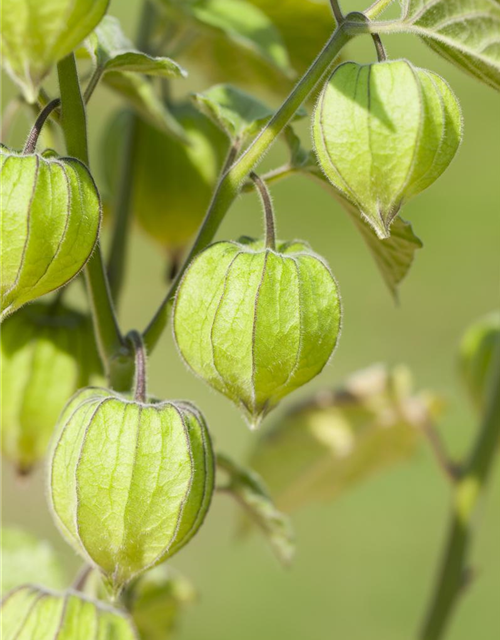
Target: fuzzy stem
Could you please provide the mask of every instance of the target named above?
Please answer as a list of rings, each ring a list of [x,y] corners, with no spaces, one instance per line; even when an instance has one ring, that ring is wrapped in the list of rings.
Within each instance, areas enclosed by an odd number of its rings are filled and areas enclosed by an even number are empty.
[[[147,396],[147,376],[146,372],[147,356],[141,334],[137,330],[132,330],[127,335],[127,339],[132,345],[135,357],[135,382],[134,397],[137,402],[145,403]]]
[[[378,0],[372,4],[368,9],[364,11],[366,17],[371,20],[377,17],[391,5],[395,0]]]
[[[337,24],[337,26],[341,24],[344,18],[340,5],[338,0],[330,0],[330,2],[334,17]]]
[[[262,204],[264,210],[266,231],[265,234],[265,246],[270,249],[275,250],[276,246],[275,219],[273,208],[272,200],[269,189],[263,179],[258,176],[255,172],[251,172],[249,177],[253,182],[259,194]]]
[[[319,55],[279,109],[246,150],[224,175],[217,186],[210,205],[197,237],[187,257],[176,278],[154,317],[144,332],[145,342],[149,353],[155,347],[167,323],[170,305],[184,272],[191,260],[212,241],[221,223],[251,171],[256,167],[264,155],[293,117],[298,109],[330,71],[339,53],[352,37],[340,26],[331,37]]]
[[[468,461],[454,490],[451,523],[440,573],[426,619],[419,637],[422,640],[438,640],[442,638],[465,582],[467,555],[473,535],[474,517],[478,501],[485,489],[497,454],[500,437],[500,346],[498,346],[493,360],[488,399],[481,427]]]
[[[22,152],[25,155],[34,153],[36,148],[37,143],[44,124],[54,109],[55,109],[60,105],[61,101],[58,97],[50,101],[42,110],[36,120],[29,134]]]
[[[119,381],[115,379],[113,361],[119,351],[123,351],[124,341],[119,329],[110,294],[109,287],[104,269],[99,243],[85,269],[85,278],[93,319],[98,346],[105,370],[109,377],[112,385]],[[88,166],[89,162],[87,140],[86,115],[84,102],[82,98],[74,53],[58,62],[58,71],[61,99],[62,118],[61,122],[68,154],[80,160]]]
[[[379,34],[374,32],[372,35],[372,39],[374,43],[377,54],[378,61],[383,62],[387,60],[387,55],[386,51]]]

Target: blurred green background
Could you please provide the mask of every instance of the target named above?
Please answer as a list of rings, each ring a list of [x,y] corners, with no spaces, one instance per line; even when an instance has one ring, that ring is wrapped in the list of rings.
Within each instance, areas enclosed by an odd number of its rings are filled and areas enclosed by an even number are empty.
[[[463,74],[409,36],[388,36],[385,41],[390,57],[407,56],[413,63],[440,72],[450,83],[462,102],[466,137],[456,160],[436,185],[408,205],[403,212],[425,244],[401,289],[401,305],[395,306],[356,228],[329,195],[305,178],[294,178],[273,187],[280,238],[306,238],[315,250],[327,258],[341,286],[345,312],[343,334],[335,358],[319,378],[294,395],[280,410],[318,388],[335,385],[351,372],[376,362],[405,363],[413,370],[417,388],[429,388],[445,397],[448,406],[440,428],[453,456],[464,454],[478,425],[456,373],[456,347],[465,328],[475,318],[499,306],[500,258],[500,106],[498,94]],[[234,541],[236,508],[226,496],[216,497],[204,527],[193,542],[171,562],[195,582],[201,598],[188,610],[179,633],[180,640],[404,640],[413,638],[430,596],[448,522],[450,491],[425,442],[411,461],[386,471],[330,504],[318,504],[294,515],[299,553],[289,571],[280,568],[260,535],[243,542]],[[449,640],[493,640],[500,637],[500,473],[497,467],[480,512],[471,560],[476,579],[461,601],[449,630]],[[217,446],[243,461],[254,440],[236,409],[193,377],[182,365],[168,329],[150,362],[150,389],[156,396],[194,399],[206,414]],[[120,315],[123,329],[144,327],[164,294],[164,257],[161,251],[135,227],[130,249],[126,290]],[[78,561],[59,538],[46,507],[43,471],[26,481],[16,479],[10,467],[3,465],[3,523],[20,525],[54,541],[65,555],[70,573],[77,570]],[[260,234],[261,211],[253,195],[239,198],[219,232],[220,239]],[[105,89],[98,89],[89,109],[92,165],[100,183],[99,138],[118,99]],[[110,12],[121,19],[127,35],[134,37],[141,0],[112,1]],[[362,62],[375,58],[371,41],[362,37],[348,49],[348,56]],[[26,117],[18,117],[8,144],[20,147],[30,125]],[[175,85],[179,92],[205,89],[207,80],[194,74]],[[284,160],[284,148],[280,144],[264,160],[268,168]],[[4,78],[2,105],[16,92],[9,81]],[[344,10],[363,10],[362,1],[343,0]],[[309,145],[307,124],[303,124],[304,141]],[[278,416],[271,415],[264,429]]]

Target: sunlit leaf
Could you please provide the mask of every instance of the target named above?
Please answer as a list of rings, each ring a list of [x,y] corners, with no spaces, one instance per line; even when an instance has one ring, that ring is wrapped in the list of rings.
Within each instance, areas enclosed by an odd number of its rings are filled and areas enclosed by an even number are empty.
[[[404,21],[411,31],[421,36],[429,46],[462,69],[494,88],[500,91],[500,3],[496,0],[406,0],[406,13]]]
[[[15,527],[3,527],[1,531],[1,550],[2,562],[1,593],[4,594],[13,589],[27,583],[38,583],[54,589],[61,589],[67,584],[67,580],[62,562],[57,556],[52,547],[47,541],[39,539],[29,533]]]
[[[406,459],[414,452],[419,436],[419,428],[429,415],[427,396],[414,394],[411,389],[411,378],[407,370],[400,367],[390,371],[381,364],[350,377],[343,386],[333,391],[324,391],[294,408],[261,437],[250,460],[250,464],[265,480],[279,509],[289,512],[316,501],[332,500],[349,488],[387,466]]]
[[[170,58],[164,57],[154,57],[137,50],[132,43],[124,34],[117,18],[107,15],[89,37],[86,44],[87,49],[94,60],[97,67],[105,73],[109,71],[126,71],[171,78],[185,77],[187,73],[183,68]]]
[[[223,485],[222,489],[234,497],[245,510],[251,519],[264,533],[277,557],[283,564],[288,565],[293,559],[295,548],[293,531],[289,518],[277,509],[268,493],[266,488],[261,479],[254,471],[241,467],[225,455],[218,453],[217,458],[217,467],[230,476],[227,484]]]

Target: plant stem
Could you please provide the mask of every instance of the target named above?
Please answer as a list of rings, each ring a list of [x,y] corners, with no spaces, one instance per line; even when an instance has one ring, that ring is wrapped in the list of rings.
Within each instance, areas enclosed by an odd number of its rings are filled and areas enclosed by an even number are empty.
[[[342,23],[343,19],[343,14],[339,4],[339,0],[330,0],[330,2],[335,20],[338,26]]]
[[[60,105],[61,101],[58,97],[49,102],[42,110],[36,120],[29,134],[22,153],[25,155],[34,153],[42,129],[45,122],[52,112],[55,109]]]
[[[145,403],[147,396],[147,379],[146,364],[147,358],[142,337],[138,331],[132,330],[127,334],[127,339],[132,345],[135,356],[135,388],[134,397],[137,402]]]
[[[264,180],[258,176],[255,172],[251,172],[249,177],[253,181],[261,199],[262,205],[264,210],[266,231],[265,236],[265,247],[274,250],[276,249],[276,242],[275,219],[271,195]]]
[[[110,379],[110,384],[115,384],[113,362],[119,352],[123,353],[124,341],[120,332],[116,318],[103,265],[101,251],[98,244],[85,269],[85,278],[93,319],[97,342],[105,370]],[[68,154],[80,160],[88,166],[89,162],[87,138],[85,105],[81,93],[74,53],[58,62],[58,73],[60,89],[62,114],[61,122]]]
[[[268,185],[274,183],[291,176],[300,173],[300,169],[295,167],[290,164],[286,164],[261,175],[261,179]],[[241,188],[241,193],[249,193],[255,190],[255,183],[248,179]]]
[[[438,640],[442,638],[464,584],[467,555],[473,534],[473,517],[480,497],[485,488],[497,454],[500,437],[500,346],[498,346],[493,360],[488,399],[481,428],[469,459],[455,488],[452,509],[452,518],[441,569],[432,601],[420,635],[420,640]]]
[[[251,171],[255,168],[266,152],[293,117],[296,112],[330,70],[339,53],[352,37],[340,26],[336,30],[323,49],[280,108],[246,150],[224,175],[217,186],[207,213],[191,250],[160,307],[144,333],[144,337],[148,352],[151,352],[158,341],[167,323],[170,304],[180,282],[182,276],[190,261],[212,241],[221,223]]]
[[[117,303],[123,286],[126,259],[131,218],[134,162],[135,149],[137,144],[137,138],[138,118],[134,113],[130,112],[126,129],[122,164],[120,174],[119,190],[113,217],[113,226],[111,246],[107,264],[107,271],[113,300]],[[145,0],[137,37],[137,45],[139,50],[148,53],[149,41],[150,34],[153,27],[156,13],[153,5],[149,0]]]

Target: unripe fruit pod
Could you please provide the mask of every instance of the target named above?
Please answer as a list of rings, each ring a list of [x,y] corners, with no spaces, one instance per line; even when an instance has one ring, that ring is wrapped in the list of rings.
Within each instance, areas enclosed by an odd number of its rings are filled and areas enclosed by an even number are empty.
[[[64,593],[53,592],[36,586],[27,585],[11,591],[2,602],[1,610],[2,624],[2,640],[72,640],[93,638],[97,640],[138,640],[130,619],[123,612],[97,601],[92,600],[75,591],[69,590]]]
[[[60,433],[56,439],[52,456],[49,484],[49,497],[56,523],[62,534],[82,557],[102,572],[111,589],[116,593],[132,578],[169,557],[187,543],[200,527],[210,504],[214,480],[214,465],[210,439],[204,419],[194,406],[184,402],[157,402],[143,403],[130,400],[105,389],[88,388],[78,392],[65,408],[59,422]]]
[[[2,388],[1,410],[2,416],[2,454],[12,462],[20,473],[26,474],[44,457],[60,413],[71,396],[81,387],[98,380],[100,366],[91,324],[87,317],[63,304],[36,303],[26,307],[4,322],[0,333]]]
[[[207,210],[214,187],[229,144],[228,138],[206,117],[188,103],[171,109],[173,114],[184,129],[189,144],[184,144],[138,118],[135,137],[136,143],[133,161],[133,183],[132,206],[134,214],[144,230],[170,252],[175,253],[182,249],[191,239]],[[111,125],[105,145],[109,189],[115,191],[119,177],[112,172],[118,164],[112,157],[120,147],[119,139],[123,134],[125,121],[124,114],[118,114]]]
[[[322,91],[315,110],[313,129],[314,146],[320,166],[331,183],[353,202],[380,238],[389,237],[391,223],[405,202],[431,185],[446,169],[457,152],[462,136],[462,121],[459,103],[448,84],[435,73],[414,67],[405,59],[364,65],[348,62],[337,67]]]
[[[472,325],[466,332],[462,340],[460,347],[459,362],[461,374],[474,405],[479,412],[485,412],[489,388],[492,383],[491,377],[493,373],[493,362],[495,350],[500,348],[500,312],[492,312]]]
[[[1,272],[0,280],[1,300],[1,319],[25,304],[66,284],[79,273],[92,253],[98,238],[101,215],[100,197],[92,177],[84,164],[73,158],[44,157],[38,154],[18,155],[2,147],[0,151],[0,170],[1,246],[0,250]]]
[[[264,248],[263,243],[245,240],[245,244],[234,242],[222,242],[212,245],[194,259],[179,286],[174,309],[174,334],[182,357],[194,372],[240,407],[252,428],[257,426],[265,415],[285,396],[315,377],[326,365],[337,343],[341,320],[340,296],[336,282],[327,265],[302,242],[278,243],[276,251]]]

